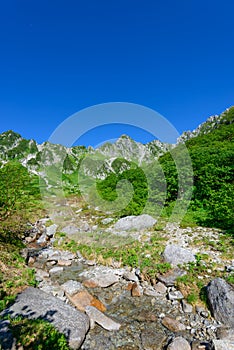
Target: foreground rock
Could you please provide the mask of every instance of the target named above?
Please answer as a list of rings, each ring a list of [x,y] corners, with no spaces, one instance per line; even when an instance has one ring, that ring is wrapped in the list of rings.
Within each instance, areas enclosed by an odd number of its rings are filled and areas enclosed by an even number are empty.
[[[92,306],[87,306],[85,310],[90,319],[91,326],[94,327],[94,324],[95,322],[101,326],[105,329],[109,331],[118,331],[121,326],[120,324],[114,321]]]
[[[171,244],[167,245],[163,254],[164,260],[174,266],[182,265],[191,262],[195,262],[196,260],[194,254],[189,250],[181,247],[181,246],[174,244]]]
[[[189,344],[187,340],[182,337],[176,337],[168,347],[167,350],[191,350],[190,344]]]
[[[128,216],[120,219],[115,223],[114,228],[114,229],[118,230],[122,230],[124,231],[137,229],[138,230],[149,228],[156,224],[156,220],[154,218],[147,214],[141,214],[143,215],[135,216]]]
[[[211,281],[207,287],[207,291],[208,299],[210,305],[211,311],[217,321],[219,321],[225,325],[231,327],[229,328],[234,328],[234,288],[223,279],[217,278]]]
[[[17,296],[15,303],[3,312],[0,316],[5,316],[9,315],[12,317],[22,316],[31,319],[41,318],[51,323],[57,330],[65,335],[68,340],[69,346],[73,349],[78,349],[82,343],[89,328],[89,320],[87,316],[66,304],[57,298],[50,295],[36,288],[29,287],[23,292]]]

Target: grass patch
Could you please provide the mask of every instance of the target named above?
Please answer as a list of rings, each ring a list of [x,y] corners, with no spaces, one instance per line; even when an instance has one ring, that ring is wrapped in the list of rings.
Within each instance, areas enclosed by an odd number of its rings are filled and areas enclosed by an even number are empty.
[[[13,335],[16,339],[17,343],[17,346],[22,346],[24,350],[32,350],[30,349],[38,350],[42,350],[46,349],[51,350],[68,350],[71,348],[67,345],[67,341],[64,335],[58,332],[50,323],[40,319],[34,320],[30,320],[19,317],[12,319],[10,317],[11,328]]]

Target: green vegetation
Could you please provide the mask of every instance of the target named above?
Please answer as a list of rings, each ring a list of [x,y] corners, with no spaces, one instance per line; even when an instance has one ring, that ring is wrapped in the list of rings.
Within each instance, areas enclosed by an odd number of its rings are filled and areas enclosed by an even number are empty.
[[[13,319],[9,318],[11,325],[10,327],[15,338],[17,342],[17,346],[22,346],[26,350],[34,349],[37,350],[42,350],[46,349],[51,350],[69,350],[66,339],[64,335],[59,333],[50,323],[40,319],[34,320],[30,320],[19,317]]]
[[[36,215],[41,207],[39,187],[39,180],[37,176],[29,174],[28,170],[16,161],[10,161],[3,166],[0,170],[0,237],[7,236],[7,240],[9,240],[9,235],[15,235],[21,232],[25,229],[26,222],[31,218]]]
[[[156,231],[151,232],[150,240],[142,238],[141,242],[131,237],[132,236],[124,237],[109,233],[86,233],[85,236],[82,232],[75,234],[73,239],[66,237],[63,241],[62,246],[60,243],[59,247],[74,252],[80,251],[83,256],[88,259],[94,259],[100,263],[107,265],[115,264],[123,266],[138,267],[140,268],[145,279],[150,280],[155,279],[158,274],[166,272],[171,268],[170,264],[163,262],[162,253],[165,247],[165,239],[161,232],[154,230]],[[57,235],[58,239],[62,236],[59,232]]]

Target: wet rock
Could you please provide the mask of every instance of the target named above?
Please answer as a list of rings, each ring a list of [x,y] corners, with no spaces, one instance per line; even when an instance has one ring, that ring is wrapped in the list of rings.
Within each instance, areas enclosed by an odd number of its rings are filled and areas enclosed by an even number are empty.
[[[29,287],[17,296],[15,303],[1,313],[2,317],[9,315],[12,317],[22,316],[31,319],[41,318],[49,322],[57,329],[67,337],[69,345],[72,349],[78,349],[82,343],[89,328],[89,320],[87,316],[55,297],[35,288]]]
[[[163,254],[164,260],[169,263],[173,266],[176,266],[185,264],[189,262],[195,262],[196,260],[194,254],[190,250],[183,248],[179,245],[174,244],[171,244],[167,245]]]
[[[69,280],[60,286],[63,291],[71,296],[72,296],[80,291],[84,290],[84,288],[82,284],[80,282],[72,280]]]
[[[216,320],[231,328],[234,328],[234,288],[223,279],[217,278],[211,281],[207,287],[207,293],[208,299],[212,314],[213,314]]]
[[[72,295],[67,294],[67,296],[71,303],[79,310],[83,312],[84,312],[87,306],[94,306],[99,310],[103,312],[106,311],[106,308],[103,303],[102,303],[97,299],[92,296],[88,291],[84,290]]]
[[[85,310],[86,314],[89,316],[92,326],[94,322],[95,322],[101,326],[105,329],[109,331],[118,331],[121,326],[120,324],[114,321],[92,306],[87,306]]]
[[[144,350],[161,350],[165,344],[167,337],[164,332],[161,331],[145,330],[141,333],[141,339]]]
[[[167,350],[191,350],[191,349],[190,345],[188,341],[182,337],[176,337],[172,342],[167,348]]]
[[[185,275],[186,273],[186,272],[178,268],[174,268],[176,269],[171,270],[164,274],[160,275],[157,276],[158,280],[166,285],[167,287],[174,286],[178,277],[181,277]]]
[[[143,215],[135,216],[128,216],[120,219],[115,223],[114,228],[116,230],[124,230],[122,231],[132,230],[136,229],[139,230],[152,227],[154,224],[155,226],[156,221],[153,217],[147,214],[141,214]]]
[[[186,330],[186,329],[185,325],[174,319],[170,317],[168,317],[167,316],[163,318],[162,323],[165,327],[173,332],[178,332]]]

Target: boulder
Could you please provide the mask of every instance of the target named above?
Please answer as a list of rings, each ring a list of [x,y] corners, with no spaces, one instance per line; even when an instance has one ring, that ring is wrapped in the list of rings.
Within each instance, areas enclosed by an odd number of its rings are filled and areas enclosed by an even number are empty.
[[[191,350],[191,349],[190,345],[188,341],[182,337],[176,337],[169,345],[167,348],[167,350]]]
[[[210,307],[212,313],[216,320],[231,328],[234,328],[234,287],[227,283],[224,279],[220,278],[216,278],[209,283],[207,287],[207,292],[208,300]]]
[[[156,224],[157,221],[151,216],[147,214],[141,214],[143,215],[135,216],[129,216],[119,219],[115,224],[113,229],[122,231],[121,230],[125,231],[132,230],[139,230],[149,228]]]
[[[2,317],[9,315],[9,316],[14,317],[21,316],[30,319],[36,319],[41,318],[51,323],[59,332],[64,334],[67,337],[69,345],[72,349],[79,349],[89,328],[89,320],[87,316],[59,299],[36,288],[29,287],[16,297],[15,303],[1,313]]]
[[[181,247],[181,246],[174,244],[170,244],[168,245],[167,245],[163,254],[163,256],[164,260],[174,266],[182,265],[191,262],[195,262],[196,260],[195,255],[189,250]]]

